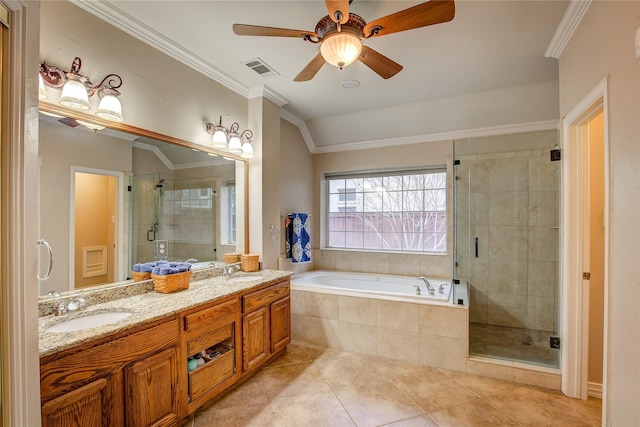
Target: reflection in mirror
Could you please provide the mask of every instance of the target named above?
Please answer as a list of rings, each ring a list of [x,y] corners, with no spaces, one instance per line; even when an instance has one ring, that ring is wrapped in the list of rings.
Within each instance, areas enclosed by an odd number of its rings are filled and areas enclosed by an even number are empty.
[[[40,283],[40,295],[53,291],[75,290],[129,280],[132,264],[163,259],[195,262],[196,267],[223,260],[224,253],[243,251],[246,232],[237,229],[246,225],[243,219],[244,205],[239,208],[236,222],[237,199],[243,204],[245,190],[243,181],[236,187],[237,176],[245,163],[220,157],[208,152],[114,129],[92,130],[72,119],[41,114],[39,134],[40,180],[40,234],[53,246],[55,262],[50,279]]]

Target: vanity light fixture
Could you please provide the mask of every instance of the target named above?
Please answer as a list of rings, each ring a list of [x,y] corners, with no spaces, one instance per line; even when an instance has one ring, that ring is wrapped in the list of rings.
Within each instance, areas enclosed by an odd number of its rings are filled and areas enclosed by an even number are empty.
[[[251,130],[247,129],[239,133],[239,124],[235,121],[228,130],[222,125],[222,117],[221,115],[217,125],[209,122],[205,122],[205,127],[207,132],[212,135],[212,148],[221,149],[233,154],[239,154],[242,158],[253,159],[253,151],[252,140],[253,134]]]
[[[72,63],[70,71],[66,71],[51,65],[44,61],[39,66],[40,86],[40,100],[47,97],[45,86],[62,90],[58,103],[66,107],[79,110],[88,110],[92,107],[89,102],[90,97],[97,94],[100,99],[95,115],[103,119],[116,122],[123,122],[122,107],[119,99],[120,93],[117,89],[122,86],[122,78],[116,74],[108,74],[99,84],[95,85],[86,77],[80,74],[81,62],[80,57],[75,57]]]

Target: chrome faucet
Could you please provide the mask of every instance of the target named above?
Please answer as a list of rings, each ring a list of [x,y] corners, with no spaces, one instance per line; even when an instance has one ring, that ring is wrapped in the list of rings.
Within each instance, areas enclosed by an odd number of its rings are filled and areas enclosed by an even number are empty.
[[[225,277],[229,277],[236,271],[240,270],[240,266],[239,266],[235,264],[230,264],[232,265],[226,265],[222,267],[222,276]]]
[[[429,295],[433,295],[435,294],[435,290],[433,287],[426,278],[421,276],[418,279],[423,281],[428,291]]]
[[[190,258],[183,262],[186,263],[193,263],[198,262],[198,259],[194,258]]]
[[[73,298],[67,303],[62,299],[53,304],[53,314],[56,316],[67,314],[68,312],[72,312],[81,310],[87,307],[86,300],[82,297]]]

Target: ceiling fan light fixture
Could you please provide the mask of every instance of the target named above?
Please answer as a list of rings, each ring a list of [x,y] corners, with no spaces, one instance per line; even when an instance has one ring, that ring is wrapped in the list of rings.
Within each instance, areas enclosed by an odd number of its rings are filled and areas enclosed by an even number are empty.
[[[351,64],[356,61],[360,54],[362,49],[362,44],[358,36],[348,31],[341,31],[329,35],[324,38],[320,47],[320,51],[326,62],[341,69]]]

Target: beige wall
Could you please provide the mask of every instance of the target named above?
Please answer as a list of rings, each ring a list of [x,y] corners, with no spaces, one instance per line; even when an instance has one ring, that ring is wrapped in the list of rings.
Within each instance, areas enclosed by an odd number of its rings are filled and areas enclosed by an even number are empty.
[[[314,156],[313,191],[314,191],[313,228],[314,269],[332,269],[350,271],[360,271],[385,274],[422,275],[433,277],[452,277],[453,248],[452,185],[451,161],[453,142],[443,141],[354,151],[319,154]],[[387,253],[360,251],[339,251],[322,249],[320,223],[322,218],[320,201],[322,192],[321,181],[325,173],[435,166],[439,165],[448,167],[447,218],[448,226],[447,253],[437,255],[400,253]]]
[[[278,226],[280,230],[280,253],[283,260],[281,267],[287,270],[297,272],[306,271],[313,268],[313,255],[311,263],[299,264],[294,264],[286,260],[284,218],[288,213],[295,212],[312,213],[314,204],[313,179],[313,155],[309,152],[298,127],[285,120],[281,120],[281,163],[280,186],[281,193],[280,204],[280,222]],[[315,220],[317,216],[312,216],[311,221]]]
[[[280,206],[279,202],[281,195],[280,187],[281,165],[280,109],[273,103],[263,98],[254,98],[249,100],[250,121],[249,126],[254,134],[254,150],[255,158],[250,162],[249,171],[249,214],[251,219],[249,233],[251,253],[260,254],[263,268],[276,268],[280,250],[280,240],[271,238],[271,225],[277,226],[280,222]]]
[[[610,193],[609,244],[611,257],[609,261],[608,325],[607,362],[605,379],[606,389],[604,424],[615,426],[640,425],[640,412],[637,407],[640,399],[640,336],[637,331],[640,321],[638,276],[640,278],[640,238],[638,224],[638,212],[640,205],[640,157],[638,137],[640,133],[640,62],[635,55],[634,37],[640,25],[640,2],[614,1],[594,1],[560,58],[560,115],[564,116],[585,97],[603,79],[608,78],[609,136],[609,168],[611,176],[608,189]]]
[[[604,248],[605,243],[604,216],[604,115],[602,111],[588,123],[589,165],[589,195],[590,213],[589,217],[590,271],[591,275],[589,293],[589,344],[588,367],[588,381],[602,385],[603,373],[603,343],[604,321]]]

